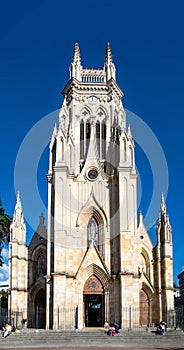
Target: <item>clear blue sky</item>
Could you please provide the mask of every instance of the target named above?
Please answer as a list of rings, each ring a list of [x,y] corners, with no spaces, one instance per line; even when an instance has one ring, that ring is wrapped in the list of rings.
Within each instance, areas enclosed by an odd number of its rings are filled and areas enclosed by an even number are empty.
[[[125,94],[123,101],[125,107],[140,117],[151,129],[160,143],[166,158],[169,175],[169,186],[166,201],[173,232],[174,256],[174,278],[177,282],[177,274],[181,272],[184,263],[183,246],[183,209],[184,187],[183,174],[184,170],[183,151],[184,108],[183,104],[184,84],[184,23],[183,19],[184,7],[184,1],[170,1],[80,0],[76,1],[46,0],[10,0],[0,4],[0,78],[1,158],[0,187],[0,195],[7,213],[12,217],[15,203],[14,174],[15,161],[21,144],[24,138],[35,124],[46,115],[60,108],[62,101],[61,91],[69,79],[69,67],[71,60],[74,42],[78,42],[80,46],[83,67],[103,68],[106,42],[110,41],[117,72],[117,81]],[[142,189],[141,208],[145,215],[149,205],[152,188],[152,176],[144,155],[137,144],[136,157],[137,168],[140,172]],[[39,189],[42,200],[46,203],[47,197],[47,184],[45,176],[48,169],[48,154],[47,149],[43,154],[39,163],[37,179],[29,177],[30,182],[38,182]],[[34,203],[34,194],[30,192],[21,193],[23,209],[29,207],[30,212],[34,217],[33,231],[37,226],[41,208]],[[155,243],[154,226],[150,231],[151,237]],[[162,162],[160,162],[160,180],[163,175]],[[28,225],[28,243],[32,231]],[[33,148],[38,143],[36,139]],[[38,212],[35,216],[35,207]]]

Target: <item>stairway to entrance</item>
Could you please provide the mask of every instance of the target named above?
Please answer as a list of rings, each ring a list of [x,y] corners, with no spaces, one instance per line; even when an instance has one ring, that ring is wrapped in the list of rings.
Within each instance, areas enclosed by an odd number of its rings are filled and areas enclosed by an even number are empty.
[[[77,331],[46,330],[24,329],[20,331],[13,333],[7,338],[0,338],[0,349],[5,348],[13,348],[40,347],[70,347],[68,346],[75,347],[116,347],[145,347],[179,347],[184,349],[184,333],[180,330],[172,331],[168,331],[164,336],[156,335],[154,333],[141,330],[142,331],[129,331],[121,330],[119,334],[117,334],[113,337],[109,336],[101,329],[92,330],[92,329]]]

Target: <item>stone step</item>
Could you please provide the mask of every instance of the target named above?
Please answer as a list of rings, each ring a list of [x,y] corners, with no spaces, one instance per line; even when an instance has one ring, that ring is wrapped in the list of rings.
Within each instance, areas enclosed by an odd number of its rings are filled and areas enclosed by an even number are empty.
[[[121,330],[119,334],[117,334],[113,337],[108,336],[105,332],[101,330],[97,331],[61,331],[31,330],[28,329],[13,333],[9,337],[5,338],[0,338],[0,348],[5,348],[19,347],[19,348],[27,346],[37,346],[41,347],[46,345],[54,347],[61,346],[61,347],[68,346],[98,346],[103,347],[108,346],[116,346],[118,347],[126,345],[127,346],[149,346],[147,347],[156,346],[183,346],[184,342],[184,333],[180,331],[173,331],[167,332],[164,336],[156,335],[152,332],[138,331],[127,331]]]

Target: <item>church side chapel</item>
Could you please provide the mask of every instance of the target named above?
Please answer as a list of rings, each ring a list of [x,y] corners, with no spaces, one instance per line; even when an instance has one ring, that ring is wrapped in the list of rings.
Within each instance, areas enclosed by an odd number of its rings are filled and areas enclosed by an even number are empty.
[[[75,44],[70,70],[70,79],[62,92],[64,99],[59,115],[59,121],[53,132],[50,143],[50,154],[48,174],[48,226],[46,230],[43,214],[40,218],[40,222],[29,246],[26,246],[26,229],[22,209],[20,196],[18,193],[11,230],[10,245],[10,278],[9,311],[12,317],[18,313],[26,322],[27,327],[54,329],[82,329],[86,327],[103,327],[105,320],[118,323],[121,328],[131,328],[157,324],[163,320],[174,327],[173,270],[172,233],[164,197],[162,193],[161,203],[156,232],[157,242],[154,248],[144,224],[143,213],[139,214],[137,223],[137,174],[135,164],[135,147],[130,127],[126,123],[126,115],[122,102],[123,93],[116,81],[116,71],[109,42],[106,47],[105,61],[103,69],[86,69],[82,67],[79,45]],[[17,317],[16,323],[21,322]]]

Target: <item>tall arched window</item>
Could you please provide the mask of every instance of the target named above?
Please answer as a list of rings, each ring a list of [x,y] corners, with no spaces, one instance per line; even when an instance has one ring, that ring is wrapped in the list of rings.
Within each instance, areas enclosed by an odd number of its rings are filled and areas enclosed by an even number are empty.
[[[88,245],[88,247],[90,246],[91,242],[94,242],[98,248],[99,242],[99,229],[98,224],[94,217],[92,217],[89,222],[87,228]]]
[[[56,140],[55,140],[52,150],[52,166],[55,166],[56,158]]]
[[[96,123],[96,138],[98,153],[100,157],[100,124],[98,120]]]
[[[130,148],[130,158],[131,166],[133,166],[133,151],[131,147]]]
[[[61,155],[63,161],[64,159],[64,142],[62,137],[61,139]]]
[[[106,157],[106,124],[105,119],[102,123],[102,159],[105,159]]]
[[[84,122],[85,121],[81,120],[80,125],[80,159],[84,159]]]
[[[123,139],[124,147],[124,161],[126,161],[126,141],[127,140]]]
[[[70,164],[69,165],[71,169],[72,166],[72,147],[73,146],[69,145],[69,156]]]
[[[86,123],[86,156],[88,151],[90,139],[90,134],[91,128],[90,127],[90,123],[89,118]]]

